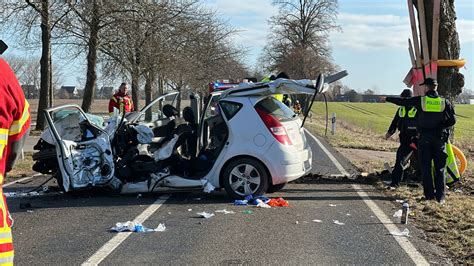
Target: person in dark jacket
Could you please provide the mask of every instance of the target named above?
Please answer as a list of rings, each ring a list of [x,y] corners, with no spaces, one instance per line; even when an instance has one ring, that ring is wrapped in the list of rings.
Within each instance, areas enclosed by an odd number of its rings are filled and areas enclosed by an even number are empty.
[[[395,133],[398,128],[399,134],[400,145],[397,151],[396,156],[396,160],[394,168],[392,172],[392,180],[389,188],[395,188],[399,186],[402,179],[404,175],[404,163],[406,158],[411,154],[412,150],[410,146],[415,140],[417,132],[416,125],[416,117],[417,109],[413,106],[400,106],[397,111],[385,136],[386,140]],[[413,96],[411,89],[406,89],[401,93],[400,97],[405,98],[409,98]]]
[[[439,96],[437,92],[437,81],[428,77],[421,85],[425,85],[425,96],[420,96],[408,98],[387,97],[385,101],[406,107],[413,106],[417,108],[417,128],[420,138],[418,141],[418,149],[423,181],[424,195],[427,200],[436,199],[440,204],[444,204],[445,200],[445,177],[444,173],[447,159],[446,144],[449,137],[449,130],[456,122],[455,112],[453,107],[448,100]],[[432,165],[432,161],[434,165],[434,185],[433,187]]]

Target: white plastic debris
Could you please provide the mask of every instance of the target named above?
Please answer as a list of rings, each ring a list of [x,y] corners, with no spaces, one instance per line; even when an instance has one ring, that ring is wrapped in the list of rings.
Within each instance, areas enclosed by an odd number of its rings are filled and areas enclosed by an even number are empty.
[[[322,220],[316,219],[315,219],[311,221],[318,223],[322,223]]]
[[[200,212],[196,214],[200,215],[202,218],[206,218],[207,219],[212,217],[216,215],[214,213]]]
[[[351,216],[351,214],[349,213],[347,213],[346,216]]]
[[[410,235],[409,236],[409,231],[406,227],[403,231],[392,231],[389,233],[395,236],[404,236],[409,237]]]
[[[394,213],[393,216],[393,217],[398,218],[400,218],[402,215],[402,209],[400,209]]]
[[[329,204],[330,207],[336,207],[338,205],[334,204]]]
[[[343,223],[337,220],[333,220],[333,223],[339,225],[345,225],[345,223]]]
[[[175,134],[173,138],[161,147],[161,148],[154,152],[154,157],[155,161],[160,161],[169,158],[173,152],[174,148],[179,136]]]
[[[33,213],[35,211],[31,210],[27,210],[27,213]]]
[[[271,208],[271,206],[264,202],[262,201],[264,200],[258,199],[255,200],[257,204],[256,203],[256,207],[265,208]]]
[[[188,209],[188,212],[191,212],[192,210],[193,209]]]
[[[403,203],[406,201],[397,199],[396,201],[395,199],[395,202],[399,203]]]
[[[120,223],[116,223],[116,226],[110,229],[111,231],[120,232],[128,231],[133,232],[162,232],[166,230],[166,226],[165,225],[160,223],[155,229],[145,227],[140,223],[133,221],[126,221],[128,222]]]
[[[209,181],[205,179],[201,179],[201,183],[202,183],[204,187],[203,190],[206,193],[211,193],[214,189],[215,191],[215,187],[212,184],[211,185]]]
[[[295,224],[299,224],[299,221],[296,221]]]
[[[214,212],[218,213],[229,214],[233,214],[236,212],[232,211],[229,211],[225,209],[221,209],[223,210],[217,210]]]

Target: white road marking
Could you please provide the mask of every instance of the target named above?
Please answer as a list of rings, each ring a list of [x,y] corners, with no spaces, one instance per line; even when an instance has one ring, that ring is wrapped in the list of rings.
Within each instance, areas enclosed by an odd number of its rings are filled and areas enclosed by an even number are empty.
[[[10,186],[14,184],[28,180],[34,177],[40,176],[43,174],[35,174],[35,175],[28,177],[22,178],[8,183],[3,185],[4,188]]]
[[[85,266],[92,265],[97,265],[101,262],[117,248],[123,241],[127,239],[132,232],[121,232],[123,233],[118,233],[111,239],[105,244],[86,261],[81,265]],[[135,221],[141,223],[145,222],[153,213],[159,209],[162,205],[170,196],[166,195],[159,198],[139,215],[132,221]]]
[[[359,196],[363,199],[366,204],[372,211],[379,220],[389,232],[399,232],[398,228],[383,211],[379,208],[375,202],[373,202],[365,191],[362,191],[362,188],[357,184],[353,184],[352,186],[357,192]],[[394,236],[395,239],[398,243],[410,257],[416,265],[429,265],[428,261],[419,253],[410,241],[406,237]]]
[[[373,202],[365,191],[362,191],[360,185],[354,183],[352,186],[370,209],[389,232],[394,231],[399,232],[398,228],[389,218],[377,205],[375,202]],[[393,236],[398,243],[412,260],[416,265],[429,265],[428,261],[421,255],[409,240],[405,237]],[[349,175],[348,173],[337,160],[322,144],[319,140],[306,129],[304,130],[312,137],[331,160],[341,173],[343,175]]]
[[[304,130],[315,140],[320,147],[333,163],[343,176],[350,176],[350,175],[337,160],[322,144],[318,139],[305,128]]]

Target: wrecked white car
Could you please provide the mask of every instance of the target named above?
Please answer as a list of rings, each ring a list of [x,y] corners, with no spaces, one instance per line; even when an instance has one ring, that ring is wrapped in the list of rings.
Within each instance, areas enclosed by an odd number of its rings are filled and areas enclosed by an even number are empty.
[[[315,94],[322,91],[325,77],[321,74],[317,80],[298,80],[280,79],[267,83],[243,83],[225,91],[212,93],[200,116],[196,97],[191,99],[191,107],[185,107],[181,116],[174,106],[178,92],[169,93],[158,98],[140,111],[121,116],[112,117],[105,126],[99,122],[95,122],[76,105],[67,105],[46,109],[45,114],[49,127],[35,147],[39,151],[33,155],[35,171],[54,176],[65,192],[94,187],[108,188],[121,193],[167,192],[183,190],[200,189],[208,192],[216,188],[224,188],[232,198],[242,198],[247,195],[278,191],[288,182],[307,174],[312,166],[312,152],[306,141],[300,118],[289,108],[271,96],[276,93],[293,94]],[[325,78],[327,84],[348,74],[342,72]]]

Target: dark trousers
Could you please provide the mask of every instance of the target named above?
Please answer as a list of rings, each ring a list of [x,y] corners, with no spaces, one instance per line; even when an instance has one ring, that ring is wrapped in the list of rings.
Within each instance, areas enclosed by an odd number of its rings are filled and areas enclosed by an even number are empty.
[[[392,172],[392,179],[391,186],[395,186],[393,187],[399,186],[400,183],[403,178],[404,172],[403,168],[405,159],[409,155],[412,150],[410,146],[412,138],[411,136],[407,136],[403,134],[400,134],[400,145],[397,151],[396,156],[396,160],[394,168]]]
[[[418,142],[419,158],[422,172],[424,193],[426,199],[431,199],[435,198],[439,201],[443,200],[445,196],[445,178],[444,174],[447,158],[446,147],[446,143],[440,136],[428,134],[423,134]],[[434,185],[433,187],[432,164],[432,160],[434,165]]]

